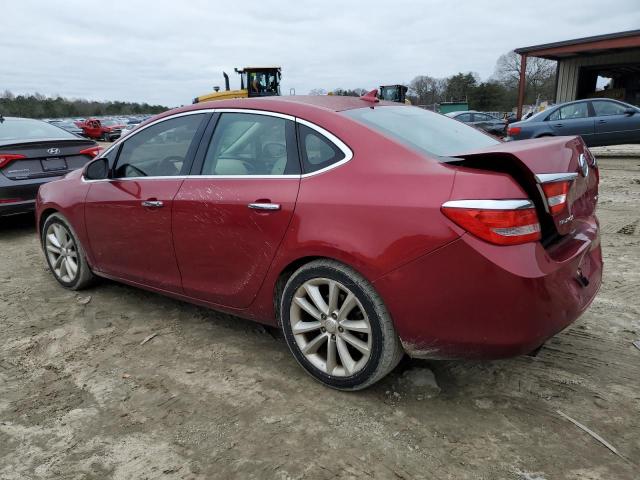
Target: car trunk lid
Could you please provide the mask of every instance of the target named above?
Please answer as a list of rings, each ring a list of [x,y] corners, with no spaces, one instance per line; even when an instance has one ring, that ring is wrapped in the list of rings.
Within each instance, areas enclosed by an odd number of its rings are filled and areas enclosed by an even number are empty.
[[[575,222],[591,217],[595,211],[598,195],[599,174],[596,161],[580,137],[552,137],[550,138],[503,143],[473,152],[457,155],[446,163],[460,164],[466,167],[506,173],[512,176],[525,191],[534,203],[541,223],[543,243],[550,242],[555,238],[569,234],[575,229]]]
[[[7,142],[0,143],[0,173],[12,180],[18,180],[58,176],[62,175],[70,171],[81,167],[97,154],[97,151],[86,151],[98,147],[93,140],[79,139],[36,140],[11,143]]]

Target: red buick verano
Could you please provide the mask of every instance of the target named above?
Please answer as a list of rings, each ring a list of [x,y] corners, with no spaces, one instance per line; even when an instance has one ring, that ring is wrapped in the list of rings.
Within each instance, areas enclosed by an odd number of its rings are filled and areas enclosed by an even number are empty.
[[[315,378],[336,389],[357,390],[372,384],[392,370],[404,353],[421,358],[495,358],[529,353],[570,324],[589,306],[601,283],[602,263],[596,207],[599,175],[596,161],[579,137],[560,137],[504,143],[458,121],[414,107],[383,102],[370,97],[299,96],[207,102],[169,111],[146,122],[83,169],[40,187],[37,203],[38,226],[46,258],[57,281],[71,290],[83,288],[98,275],[268,324],[281,326],[294,358]]]

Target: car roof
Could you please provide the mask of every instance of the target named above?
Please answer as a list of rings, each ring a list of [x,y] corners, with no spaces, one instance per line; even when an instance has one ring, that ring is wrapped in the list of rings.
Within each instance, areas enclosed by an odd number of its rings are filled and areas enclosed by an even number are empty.
[[[396,102],[381,101],[375,102],[364,100],[360,97],[333,95],[294,95],[290,96],[279,96],[254,98],[223,100],[215,100],[195,105],[207,105],[207,108],[215,108],[216,105],[220,108],[256,108],[264,106],[270,109],[277,108],[290,108],[294,105],[298,105],[327,110],[336,112],[365,107],[389,105],[393,106],[402,105]]]
[[[147,119],[142,126],[168,116],[193,111],[213,109],[236,109],[261,110],[290,115],[312,121],[320,121],[331,113],[361,108],[388,106],[403,108],[418,108],[396,102],[382,101],[373,102],[364,100],[360,97],[325,95],[311,96],[294,95],[290,96],[280,96],[253,98],[241,98],[225,100],[213,100],[194,104],[172,109]]]

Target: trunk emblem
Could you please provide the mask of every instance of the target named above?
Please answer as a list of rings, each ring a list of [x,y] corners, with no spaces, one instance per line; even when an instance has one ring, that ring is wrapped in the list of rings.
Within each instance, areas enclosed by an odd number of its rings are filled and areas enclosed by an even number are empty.
[[[60,153],[60,149],[55,147],[51,148],[50,147],[47,151],[48,154],[55,155]]]
[[[570,222],[574,219],[574,215],[572,214],[567,217],[567,218],[561,220],[560,219],[558,223],[561,225],[564,225]]]
[[[578,162],[580,169],[580,173],[581,173],[583,177],[587,177],[589,172],[589,167],[584,154],[582,153],[581,153],[578,158]]]

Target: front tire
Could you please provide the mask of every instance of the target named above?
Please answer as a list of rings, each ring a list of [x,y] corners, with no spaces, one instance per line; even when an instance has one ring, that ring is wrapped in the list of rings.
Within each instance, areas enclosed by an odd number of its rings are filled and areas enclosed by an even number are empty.
[[[57,212],[48,216],[43,225],[41,238],[43,251],[50,270],[57,281],[66,288],[73,290],[80,290],[90,285],[95,278],[88,265],[85,253],[76,234],[64,216]]]
[[[384,377],[398,364],[404,353],[390,316],[382,300],[369,282],[353,269],[332,260],[317,260],[302,266],[287,281],[280,300],[280,319],[286,341],[294,357],[303,368],[316,379],[330,387],[341,390],[358,390],[366,388]]]

